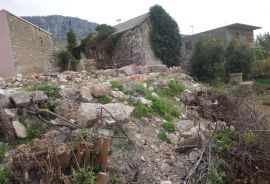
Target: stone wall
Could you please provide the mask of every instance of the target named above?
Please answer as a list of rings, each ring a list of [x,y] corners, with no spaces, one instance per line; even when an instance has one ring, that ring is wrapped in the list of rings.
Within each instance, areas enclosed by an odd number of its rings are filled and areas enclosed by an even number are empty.
[[[26,74],[33,73],[40,73],[47,72],[49,69],[50,64],[49,64],[52,59],[53,49],[53,45],[52,36],[39,28],[34,26],[11,14],[7,13],[6,15],[11,43],[14,64],[16,73]]]
[[[137,27],[124,33],[121,38],[118,45],[115,49],[115,52],[113,57],[112,58],[112,63],[113,61],[115,67],[120,67],[131,64],[141,65],[150,64],[161,64],[162,62],[157,58],[155,56],[151,48],[150,42],[149,41],[150,21],[147,19],[144,23]]]

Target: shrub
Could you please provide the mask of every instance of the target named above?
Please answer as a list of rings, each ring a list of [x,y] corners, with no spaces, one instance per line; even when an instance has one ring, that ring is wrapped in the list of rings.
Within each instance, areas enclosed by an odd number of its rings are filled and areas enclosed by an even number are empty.
[[[118,81],[110,81],[111,86],[114,88],[118,89],[118,90],[123,92],[124,90],[124,88],[122,84]]]
[[[225,75],[224,65],[225,61],[225,54],[224,47],[221,41],[213,37],[208,36],[206,37],[201,37],[196,43],[194,51],[191,60],[191,74],[201,80],[209,81],[215,78],[219,78],[223,79]]]
[[[80,169],[78,171],[77,170],[75,174],[76,180],[76,184],[94,184],[94,182],[96,179],[96,174],[89,169],[82,168]]]
[[[267,59],[260,61],[254,62],[252,69],[253,69],[253,74],[257,77],[261,78],[268,75],[270,76],[270,58],[267,58]]]
[[[169,143],[171,143],[170,139],[167,137],[166,133],[162,132],[158,134],[158,138],[162,141]]]
[[[27,127],[27,138],[29,141],[35,138],[40,138],[42,135],[44,131],[44,130],[43,126],[39,123],[37,122],[33,122],[28,124],[30,125]]]
[[[254,61],[254,53],[248,44],[242,41],[236,41],[234,40],[233,42],[232,40],[226,50],[226,60],[225,69],[227,74],[231,73],[235,73],[242,72],[244,77],[247,77],[248,74],[251,74],[251,70],[252,64]]]
[[[133,90],[143,96],[146,94],[145,89],[142,85],[138,84],[134,86]]]
[[[163,126],[164,130],[168,132],[174,132],[176,130],[176,126],[175,123],[171,122],[172,121],[168,121],[164,123]]]
[[[257,45],[262,47],[268,54],[269,56],[270,50],[270,34],[268,31],[267,33],[261,34],[257,36],[256,41]]]
[[[112,98],[111,100],[111,97],[107,96],[102,96],[98,98],[99,103],[103,104],[107,104],[107,103],[111,102]]]
[[[137,103],[135,106],[135,108],[133,114],[135,117],[139,118],[144,117],[151,118],[153,115],[153,111],[151,107],[148,107],[148,106],[141,103]]]
[[[155,55],[165,64],[170,67],[173,66],[178,66],[180,62],[180,56],[181,38],[178,26],[176,22],[161,6],[156,5],[150,8],[150,18],[152,27],[151,28],[149,35],[151,43],[151,45]]]
[[[75,70],[76,64],[77,64],[75,59],[72,55],[70,51],[64,50],[62,51],[58,54],[58,64],[61,70],[61,71],[65,71],[71,68]]]
[[[72,52],[73,48],[75,48],[77,44],[76,40],[76,36],[73,29],[71,29],[67,32],[66,36],[67,34],[67,43],[68,43],[67,47],[68,51]]]
[[[81,138],[85,138],[91,134],[90,130],[86,128],[80,128],[82,129],[78,129],[75,134],[75,140],[80,140]]]

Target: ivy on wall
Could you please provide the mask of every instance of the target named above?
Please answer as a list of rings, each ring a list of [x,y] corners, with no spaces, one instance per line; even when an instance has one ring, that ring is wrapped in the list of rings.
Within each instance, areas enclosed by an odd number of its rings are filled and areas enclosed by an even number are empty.
[[[156,5],[150,8],[150,16],[151,26],[152,24],[151,30],[149,34],[152,48],[156,57],[160,59],[164,64],[170,67],[173,66],[179,66],[180,62],[180,58],[181,38],[178,26],[176,22],[161,6],[157,5]]]

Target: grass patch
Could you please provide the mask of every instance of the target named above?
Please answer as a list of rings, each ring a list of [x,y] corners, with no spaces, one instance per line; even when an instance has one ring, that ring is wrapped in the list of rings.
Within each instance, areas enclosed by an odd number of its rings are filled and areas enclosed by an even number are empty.
[[[124,90],[124,88],[122,84],[118,81],[110,81],[111,86],[114,88],[118,89],[118,90],[123,92]]]
[[[147,98],[148,99],[152,101],[152,105],[151,107],[155,113],[159,115],[164,118],[164,119],[168,121],[172,121],[174,117],[179,117],[181,114],[179,110],[172,104],[168,101],[164,99],[151,96],[152,95],[148,95]]]
[[[265,76],[265,77],[257,79],[256,78],[256,83],[264,85],[270,85],[270,76]]]
[[[253,133],[247,133],[249,134],[245,134],[241,139],[244,145],[246,146],[252,144],[256,141],[256,135]]]
[[[165,132],[162,132],[158,134],[158,138],[162,141],[164,142],[171,143],[170,139],[168,138]]]
[[[144,86],[140,84],[136,84],[134,87],[133,91],[138,93],[139,94],[143,96],[146,94],[146,91],[144,87],[142,87]]]
[[[174,97],[180,95],[185,89],[184,85],[176,81],[171,81],[168,83],[168,87],[166,88],[159,89],[158,92],[160,95],[164,95],[170,97]]]
[[[133,115],[138,118],[146,117],[149,118],[153,117],[153,114],[154,112],[151,107],[148,106],[141,103],[137,103],[136,105],[135,103],[135,108],[133,112]]]
[[[75,136],[75,140],[80,140],[81,138],[85,138],[91,134],[90,130],[86,128],[83,128],[76,130]]]
[[[172,121],[168,121],[164,123],[163,126],[164,130],[167,132],[174,132],[176,130],[176,126],[175,123],[171,122]]]
[[[102,104],[106,104],[111,102],[112,98],[108,96],[102,96],[98,98],[98,102]]]

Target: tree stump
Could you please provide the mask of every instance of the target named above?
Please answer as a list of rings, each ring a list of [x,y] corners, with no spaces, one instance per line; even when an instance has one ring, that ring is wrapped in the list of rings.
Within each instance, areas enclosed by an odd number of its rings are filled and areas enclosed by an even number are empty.
[[[6,113],[3,108],[0,108],[0,121],[1,127],[5,140],[10,143],[14,143],[16,138],[15,135],[15,134],[12,123],[9,119]]]

